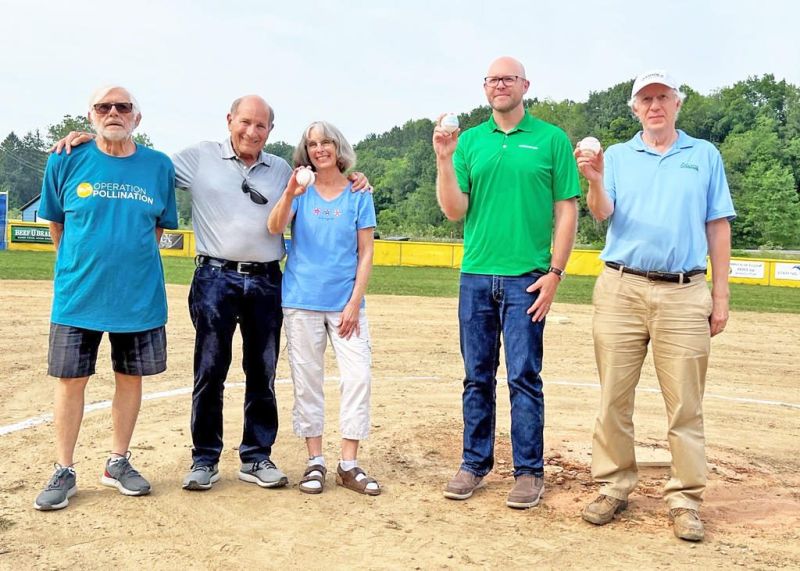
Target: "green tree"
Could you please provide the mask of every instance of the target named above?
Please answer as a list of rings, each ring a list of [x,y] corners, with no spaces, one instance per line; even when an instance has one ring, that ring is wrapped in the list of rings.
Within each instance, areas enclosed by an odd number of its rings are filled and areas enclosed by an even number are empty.
[[[9,208],[19,208],[41,192],[42,176],[46,160],[45,145],[38,131],[27,133],[21,140],[12,131],[0,145],[0,155],[3,159],[0,163],[0,186],[6,188],[9,194]]]
[[[291,166],[293,166],[293,162],[292,157],[295,147],[282,141],[279,141],[274,143],[270,143],[264,146],[264,151],[282,158]]]
[[[51,146],[72,132],[93,132],[93,129],[87,117],[83,116],[74,116],[67,114],[63,118],[59,123],[51,125],[47,128],[48,138],[48,142]]]

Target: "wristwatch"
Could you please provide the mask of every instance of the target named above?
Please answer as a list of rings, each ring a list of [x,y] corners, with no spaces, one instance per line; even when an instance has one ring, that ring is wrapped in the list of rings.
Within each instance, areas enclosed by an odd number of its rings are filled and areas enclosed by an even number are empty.
[[[559,280],[563,280],[565,276],[566,275],[564,270],[556,267],[552,266],[548,268],[548,273],[552,273],[556,274],[559,278]]]

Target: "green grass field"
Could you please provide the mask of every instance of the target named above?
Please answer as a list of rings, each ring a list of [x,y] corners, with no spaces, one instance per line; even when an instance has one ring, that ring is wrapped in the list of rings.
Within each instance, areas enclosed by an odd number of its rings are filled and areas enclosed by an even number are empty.
[[[458,270],[443,268],[426,268],[374,266],[368,293],[373,294],[413,295],[429,297],[456,297],[458,293]],[[772,287],[731,284],[731,309],[766,312],[800,313],[800,288]],[[0,280],[18,279],[41,280],[52,280],[54,256],[51,252],[5,251],[0,253]],[[596,278],[592,276],[568,276],[559,287],[556,302],[586,304],[591,303],[592,289]],[[194,270],[194,262],[191,258],[175,257],[163,258],[167,284],[189,284]]]

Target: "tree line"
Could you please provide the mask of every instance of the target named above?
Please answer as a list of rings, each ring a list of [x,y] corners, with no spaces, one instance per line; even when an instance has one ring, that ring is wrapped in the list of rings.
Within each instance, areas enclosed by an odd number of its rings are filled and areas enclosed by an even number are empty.
[[[681,89],[686,95],[678,120],[678,127],[692,136],[709,140],[721,150],[738,218],[732,224],[734,246],[738,248],[797,248],[800,243],[800,88],[767,74],[740,81],[706,96],[686,86]],[[380,236],[403,235],[414,239],[437,240],[461,239],[464,225],[447,221],[439,210],[435,195],[435,159],[431,143],[434,122],[427,119],[411,120],[382,134],[371,134],[355,145],[358,156],[357,168],[367,175],[376,191],[374,196]],[[627,81],[605,90],[591,93],[585,102],[529,99],[525,105],[533,115],[562,127],[574,143],[588,135],[596,136],[606,146],[628,140],[640,129],[627,104],[633,81]],[[19,137],[12,132],[0,144],[0,191],[8,191],[11,209],[17,209],[39,193],[47,147],[71,130],[90,130],[85,118],[67,115],[60,123],[48,127],[44,136],[36,130]],[[578,243],[598,247],[603,244],[606,224],[593,221],[585,205],[585,192],[581,198]],[[489,106],[481,106],[459,115],[462,131],[485,121],[491,113]],[[292,145],[278,141],[267,145],[266,150],[291,161]],[[183,224],[191,224],[191,211],[188,197],[178,193],[180,215]],[[139,142],[152,146],[147,134],[139,134]]]

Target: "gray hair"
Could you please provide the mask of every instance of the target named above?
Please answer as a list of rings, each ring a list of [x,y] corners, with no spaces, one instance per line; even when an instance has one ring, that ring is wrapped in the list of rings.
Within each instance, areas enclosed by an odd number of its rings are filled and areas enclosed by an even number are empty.
[[[235,115],[238,110],[238,108],[243,100],[248,97],[253,97],[248,95],[246,96],[240,97],[234,100],[231,106],[230,113],[231,116]],[[259,97],[264,104],[267,108],[269,112],[269,122],[271,128],[274,124],[275,115],[274,110],[263,98]]]
[[[304,131],[300,141],[296,147],[293,154],[293,162],[295,167],[302,166],[313,166],[306,147],[309,133],[317,127],[321,131],[324,137],[333,141],[336,149],[337,162],[337,166],[342,173],[352,168],[356,162],[356,154],[351,145],[338,128],[325,121],[314,121]]]
[[[678,89],[671,88],[672,91],[682,104],[685,99],[687,95]],[[636,95],[633,95],[628,102],[628,106],[634,116],[634,118],[638,119],[633,111],[634,109],[634,105],[636,102]]]
[[[130,98],[130,102],[133,104],[133,113],[141,115],[141,109],[137,100],[130,90],[120,85],[106,85],[95,90],[91,96],[89,102],[89,113],[93,112],[94,110],[93,106],[103,98],[111,91],[116,89],[125,91]]]

